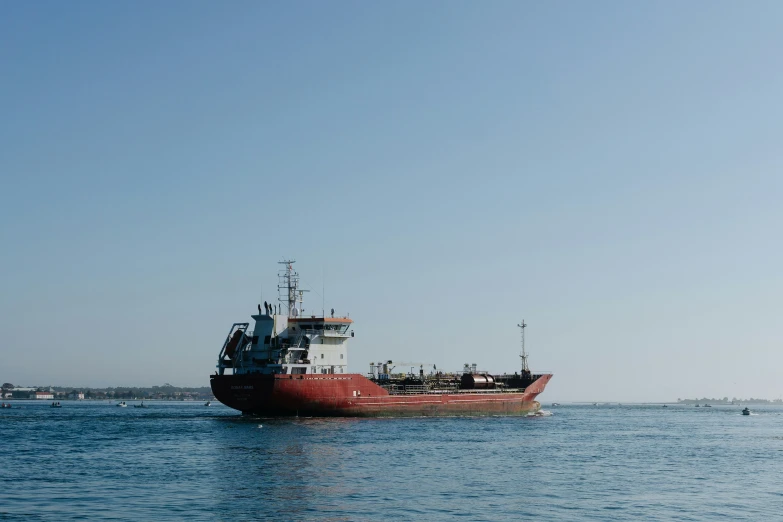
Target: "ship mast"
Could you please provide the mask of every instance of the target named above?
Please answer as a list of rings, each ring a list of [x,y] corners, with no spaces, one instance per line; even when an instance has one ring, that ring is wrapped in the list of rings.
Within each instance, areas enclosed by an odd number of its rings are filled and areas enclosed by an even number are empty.
[[[281,270],[278,275],[279,279],[278,289],[279,293],[279,302],[287,304],[287,313],[289,317],[296,316],[297,292],[299,280],[299,274],[293,270],[293,264],[296,260],[285,260],[277,263],[284,265],[285,268]]]
[[[529,372],[527,357],[528,357],[525,350],[525,329],[527,325],[523,319],[521,323],[517,325],[521,330],[521,353],[520,357],[522,361],[522,372]]]

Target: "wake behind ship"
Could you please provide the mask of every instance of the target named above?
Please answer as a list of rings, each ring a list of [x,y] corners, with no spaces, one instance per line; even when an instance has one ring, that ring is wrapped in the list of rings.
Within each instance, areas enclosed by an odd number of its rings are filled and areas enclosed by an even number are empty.
[[[493,375],[467,363],[461,372],[439,372],[434,364],[381,362],[370,364],[370,372],[366,375],[347,373],[348,357],[347,341],[354,336],[351,318],[335,316],[333,309],[330,316],[304,315],[303,290],[299,290],[299,276],[293,269],[293,260],[280,262],[285,266],[279,273],[280,305],[265,304],[263,312],[259,303],[253,331],[249,329],[250,323],[233,323],[220,351],[216,373],[210,377],[212,391],[220,402],[243,413],[265,416],[344,416],[349,417],[491,415],[525,415],[540,410],[540,404],[535,399],[545,388],[553,374],[532,374],[528,367],[524,343],[525,321],[518,325],[522,332],[522,367],[519,372]]]

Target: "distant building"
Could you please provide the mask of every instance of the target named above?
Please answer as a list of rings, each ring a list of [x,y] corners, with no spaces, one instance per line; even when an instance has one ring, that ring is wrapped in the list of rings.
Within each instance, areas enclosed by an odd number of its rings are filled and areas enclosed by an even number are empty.
[[[14,393],[9,390],[5,390],[5,389],[0,392],[0,397],[1,395],[3,399],[8,399],[12,398],[13,394]]]
[[[18,387],[14,387],[13,391],[15,398],[23,399],[32,397],[32,392],[38,390],[35,388],[25,387],[21,387],[17,386]]]
[[[46,400],[50,400],[54,399],[54,395],[52,392],[48,391],[35,391],[30,394],[30,398],[33,399]]]
[[[74,400],[84,400],[85,398],[85,396],[83,392],[73,392],[70,394],[70,398]]]

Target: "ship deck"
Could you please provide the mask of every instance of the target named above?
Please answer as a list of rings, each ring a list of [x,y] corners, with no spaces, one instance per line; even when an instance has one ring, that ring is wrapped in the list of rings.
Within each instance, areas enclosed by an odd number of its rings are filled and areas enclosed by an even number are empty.
[[[447,389],[425,390],[408,389],[391,392],[360,374],[328,375],[281,375],[242,374],[238,375],[212,375],[211,385],[216,398],[228,406],[249,414],[268,416],[338,416],[361,417],[392,416],[521,415],[537,410],[541,406],[535,399],[545,388],[552,375],[543,375],[524,390],[503,388],[496,389],[462,390]]]

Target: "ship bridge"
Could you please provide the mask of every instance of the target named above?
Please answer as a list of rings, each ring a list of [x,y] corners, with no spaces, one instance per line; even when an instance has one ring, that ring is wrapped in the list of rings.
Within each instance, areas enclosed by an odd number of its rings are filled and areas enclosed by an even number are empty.
[[[289,328],[296,329],[310,333],[321,335],[327,337],[350,337],[349,329],[353,321],[347,317],[338,318],[332,317],[322,317],[312,316],[308,318],[303,317],[291,318],[288,319]]]
[[[219,374],[223,375],[229,368],[233,374],[333,374],[347,373],[348,358],[347,349],[348,339],[355,335],[351,328],[353,321],[347,316],[336,316],[333,308],[330,315],[304,315],[303,290],[298,289],[299,277],[292,267],[293,261],[284,261],[285,267],[280,276],[280,306],[265,303],[263,308],[258,304],[258,314],[251,316],[255,321],[255,328],[249,331],[249,323],[235,323],[230,330],[218,359]]]

